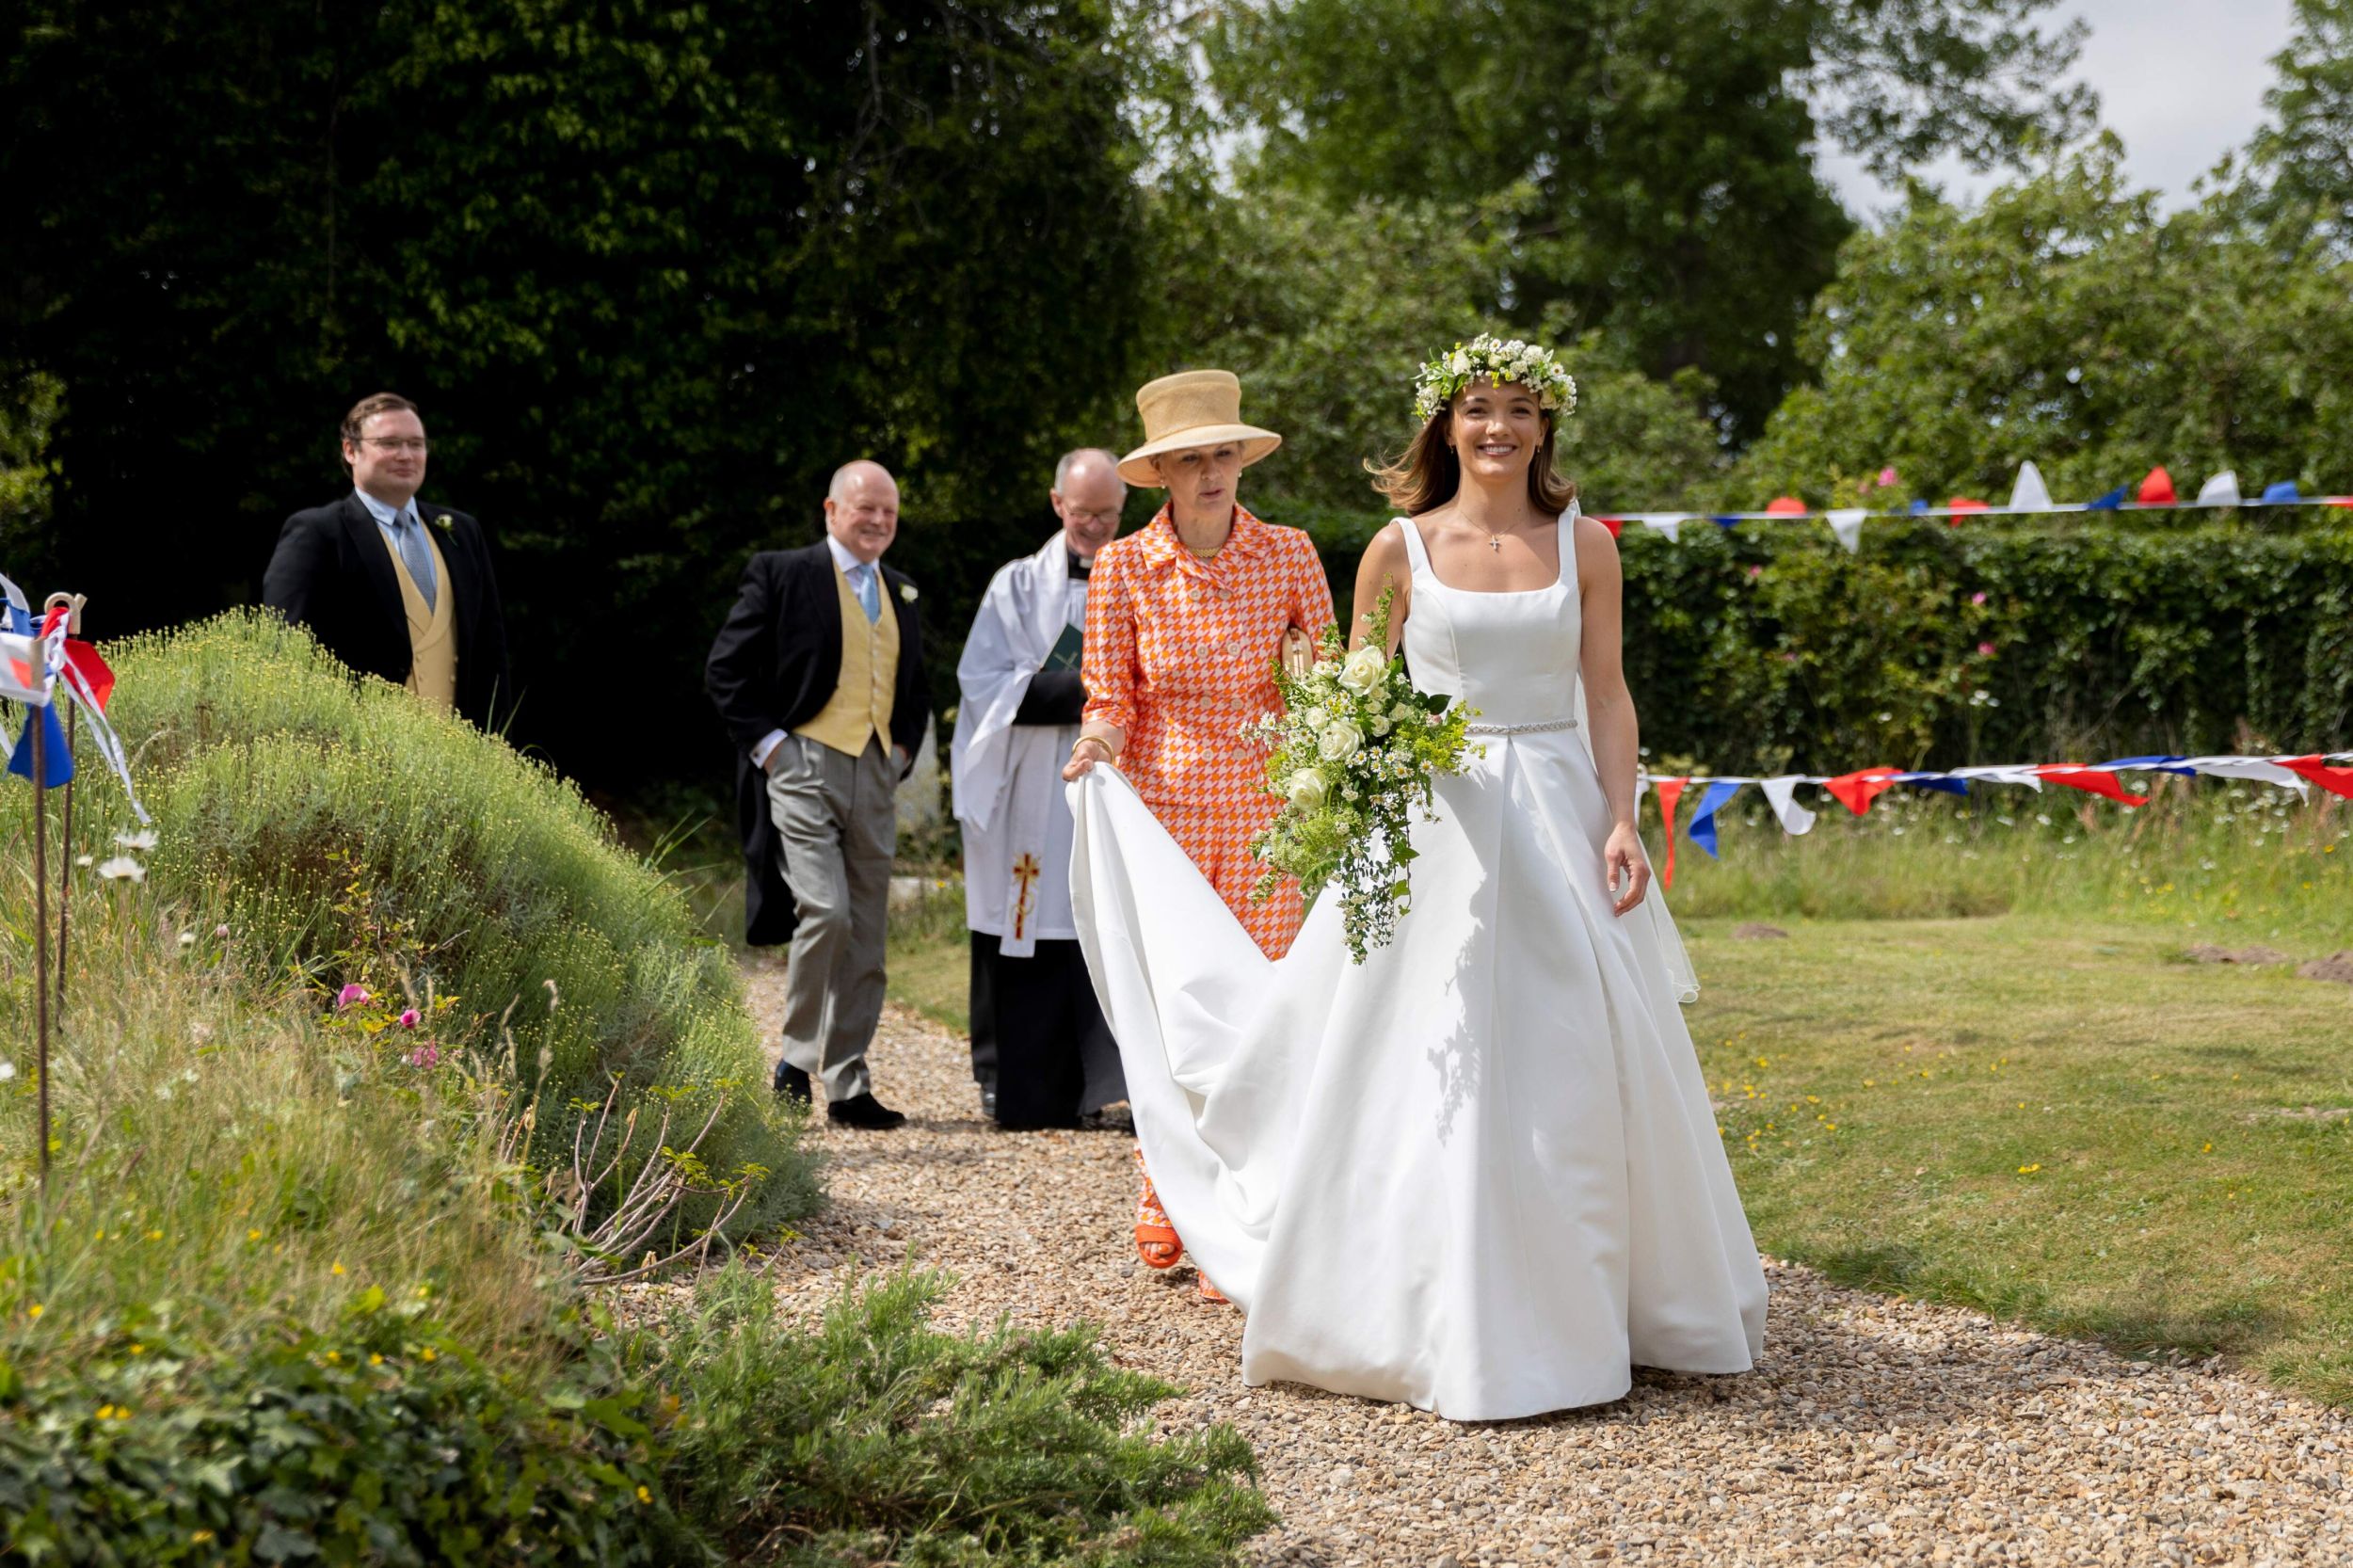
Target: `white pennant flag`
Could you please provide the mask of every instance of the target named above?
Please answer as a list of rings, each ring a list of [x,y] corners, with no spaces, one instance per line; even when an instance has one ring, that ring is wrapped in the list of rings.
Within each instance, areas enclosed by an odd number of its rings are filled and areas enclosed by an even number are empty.
[[[2049,511],[2053,504],[2045,483],[2033,460],[2025,460],[2020,467],[2009,501],[2009,509],[2013,511]]]
[[[1858,551],[1861,526],[1869,513],[1865,508],[1849,508],[1829,511],[1824,516],[1840,545],[1850,554]]]
[[[1802,836],[1810,830],[1817,819],[1813,811],[1794,801],[1793,792],[1797,784],[1807,781],[1804,776],[1785,776],[1759,780],[1759,786],[1785,833],[1794,836]]]
[[[2018,764],[1965,767],[1949,771],[1949,776],[1964,779],[1981,779],[1987,782],[2023,785],[2038,792],[2041,791],[2043,779],[2032,770],[2031,765]]]
[[[2217,756],[2185,759],[2183,765],[2195,769],[2200,775],[2268,783],[2293,789],[2301,796],[2309,796],[2309,781],[2299,775],[2263,759],[2244,757]]]
[[[2201,487],[2196,498],[2196,504],[2202,506],[2235,507],[2242,504],[2235,471],[2223,471],[2208,478]]]
[[[51,639],[0,632],[0,696],[37,707],[48,707],[52,697],[56,660]]]
[[[1678,532],[1681,521],[1688,520],[1689,514],[1643,515],[1641,520],[1644,526],[1662,534],[1672,542],[1679,542]]]

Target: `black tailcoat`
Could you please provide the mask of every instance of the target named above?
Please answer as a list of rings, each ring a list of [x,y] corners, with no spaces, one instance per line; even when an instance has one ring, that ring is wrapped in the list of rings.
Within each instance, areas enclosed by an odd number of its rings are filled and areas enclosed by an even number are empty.
[[[331,504],[296,512],[286,521],[264,577],[263,603],[310,630],[328,651],[352,669],[402,685],[410,674],[412,658],[408,617],[383,531],[355,493]],[[416,509],[427,527],[435,530],[448,580],[456,660],[455,704],[458,713],[487,730],[513,709],[503,610],[483,531],[472,516],[420,501]]]
[[[735,753],[738,820],[746,863],[746,941],[757,946],[789,942],[796,921],[794,907],[777,864],[777,840],[770,810],[765,772],[750,761],[750,750],[772,730],[791,731],[813,719],[833,697],[840,679],[842,634],[841,606],[830,548],[823,541],[803,549],[755,553],[746,567],[741,591],[712,648],[706,665],[706,686],[720,713]],[[881,591],[887,610],[896,613],[899,645],[890,739],[911,760],[920,744],[930,715],[920,613],[911,580],[886,565],[881,568]]]

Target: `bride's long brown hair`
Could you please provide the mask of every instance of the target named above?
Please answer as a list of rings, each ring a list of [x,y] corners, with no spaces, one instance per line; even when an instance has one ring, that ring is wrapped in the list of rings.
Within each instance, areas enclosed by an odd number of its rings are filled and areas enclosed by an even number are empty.
[[[1405,516],[1419,516],[1453,499],[1461,485],[1460,461],[1453,445],[1451,424],[1452,400],[1433,413],[1401,456],[1387,464],[1364,463],[1376,489]],[[1542,436],[1530,458],[1527,477],[1529,500],[1538,511],[1556,516],[1565,513],[1578,495],[1576,484],[1558,473],[1552,463],[1556,448],[1554,415],[1548,410],[1541,413]]]

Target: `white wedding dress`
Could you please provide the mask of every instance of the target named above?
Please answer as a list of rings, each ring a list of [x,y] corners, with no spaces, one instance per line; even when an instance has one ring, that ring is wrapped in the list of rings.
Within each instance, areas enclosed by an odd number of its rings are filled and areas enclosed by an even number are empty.
[[[1601,858],[1610,822],[1593,758],[1576,725],[1580,617],[1568,530],[1562,530],[1563,581],[1522,594],[1461,592],[1437,582],[1417,529],[1404,522],[1413,591],[1403,643],[1417,687],[1460,696],[1479,712],[1485,755],[1437,786],[1437,818],[1414,827],[1413,908],[1360,968],[1347,958],[1337,898],[1320,899],[1287,958],[1270,962],[1122,777],[1100,766],[1069,787],[1077,825],[1071,872],[1080,942],[1123,1056],[1139,1136],[1160,1200],[1195,1263],[1245,1312],[1241,1372],[1252,1385],[1285,1379],[1481,1421],[1609,1401],[1627,1392],[1634,1364],[1706,1374],[1749,1370],[1761,1352],[1767,1289],[1679,1005],[1681,949],[1663,915],[1612,914]]]

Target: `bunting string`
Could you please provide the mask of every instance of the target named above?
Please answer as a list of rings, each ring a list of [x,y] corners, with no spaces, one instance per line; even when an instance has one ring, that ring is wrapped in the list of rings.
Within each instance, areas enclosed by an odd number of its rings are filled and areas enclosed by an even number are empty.
[[[2023,463],[2007,504],[1954,495],[1942,504],[1917,499],[1901,507],[1812,508],[1794,496],[1778,497],[1762,511],[1683,512],[1623,512],[1591,515],[1617,536],[1627,523],[1638,523],[1678,543],[1681,525],[1696,521],[1729,529],[1752,522],[1818,522],[1828,524],[1837,543],[1851,553],[1859,549],[1863,524],[1867,520],[1940,519],[1956,525],[1965,516],[2004,517],[2077,513],[2323,507],[2353,508],[2353,495],[2303,496],[2294,481],[2274,482],[2250,498],[2242,494],[2235,472],[2225,471],[2209,477],[2193,499],[2181,500],[2166,469],[2156,467],[2137,486],[2121,486],[2089,502],[2055,503],[2036,464]],[[1880,488],[1892,488],[1898,480],[1890,468],[1878,476]]]
[[[1698,803],[1681,832],[1712,858],[1719,856],[1718,821],[1721,812],[1748,787],[1756,786],[1785,834],[1801,837],[1815,827],[1818,815],[1795,798],[1800,786],[1817,789],[1855,816],[1866,815],[1877,799],[1899,784],[1964,795],[1976,785],[2014,785],[2037,791],[2055,785],[2106,798],[2128,809],[2145,806],[2149,796],[2126,788],[2124,775],[2147,774],[2216,777],[2274,785],[2308,798],[2313,788],[2353,800],[2353,751],[2294,755],[2141,756],[2097,763],[2016,763],[1931,771],[1873,766],[1836,776],[1680,776],[1640,773],[1637,793],[1657,791],[1667,833],[1661,882],[1673,888],[1678,804],[1688,790],[1699,788]]]

